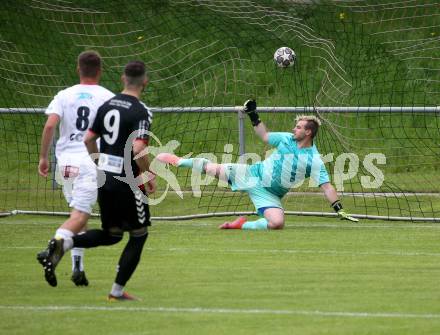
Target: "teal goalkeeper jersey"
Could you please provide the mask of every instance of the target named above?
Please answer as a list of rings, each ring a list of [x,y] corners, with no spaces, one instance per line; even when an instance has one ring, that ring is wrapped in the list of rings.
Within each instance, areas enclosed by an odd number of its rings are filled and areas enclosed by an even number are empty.
[[[301,185],[306,178],[311,178],[310,183],[313,186],[319,186],[325,183],[329,182],[329,176],[319,153],[315,145],[305,148],[298,148],[296,140],[293,137],[292,133],[280,132],[270,132],[268,135],[268,143],[276,148],[272,154],[267,159],[251,166],[252,175],[259,177],[262,186],[275,195],[282,197],[288,192],[290,188]]]

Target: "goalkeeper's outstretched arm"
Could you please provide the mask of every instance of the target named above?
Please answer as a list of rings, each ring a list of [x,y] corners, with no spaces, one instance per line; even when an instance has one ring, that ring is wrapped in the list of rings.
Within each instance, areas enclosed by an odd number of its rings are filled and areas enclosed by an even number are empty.
[[[253,126],[254,126],[255,133],[266,143],[268,142],[268,133],[267,129],[265,125],[260,119],[258,114],[256,110],[257,106],[257,105],[255,100],[247,100],[244,105],[243,112],[247,114],[249,117]]]
[[[156,184],[155,175],[150,169],[150,163],[148,157],[145,150],[147,146],[146,142],[141,140],[136,140],[133,144],[133,153],[135,161],[139,168],[141,176],[146,176],[146,189],[148,193],[154,193],[156,189]],[[146,172],[146,175],[143,174]]]
[[[320,186],[323,191],[325,196],[331,205],[331,206],[335,211],[341,219],[356,222],[360,221],[344,211],[341,203],[339,199],[336,191],[334,187],[329,183],[325,183]]]

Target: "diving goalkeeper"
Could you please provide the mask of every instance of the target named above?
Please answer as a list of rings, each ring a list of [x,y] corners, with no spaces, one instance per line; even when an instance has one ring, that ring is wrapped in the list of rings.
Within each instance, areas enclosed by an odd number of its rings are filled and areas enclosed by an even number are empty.
[[[292,133],[284,132],[268,132],[266,127],[261,121],[257,112],[257,105],[255,100],[249,100],[245,103],[243,111],[249,116],[256,133],[262,140],[275,148],[274,152],[265,160],[252,165],[240,164],[215,164],[204,158],[181,158],[169,153],[162,153],[157,156],[158,161],[180,167],[191,168],[195,170],[218,178],[228,183],[233,191],[242,191],[247,193],[252,201],[258,214],[261,218],[255,221],[249,221],[244,217],[240,217],[232,222],[227,222],[221,225],[220,229],[239,229],[254,230],[283,229],[285,220],[281,200],[291,187],[300,184],[306,178],[311,178],[314,183],[322,189],[326,198],[341,219],[357,222],[359,220],[344,211],[335,189],[330,183],[327,171],[313,140],[317,133],[321,122],[316,116],[298,116]]]

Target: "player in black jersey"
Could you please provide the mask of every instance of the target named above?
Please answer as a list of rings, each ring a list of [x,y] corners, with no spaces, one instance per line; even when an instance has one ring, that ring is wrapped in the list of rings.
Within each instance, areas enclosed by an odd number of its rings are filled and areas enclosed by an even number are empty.
[[[149,132],[152,121],[152,112],[138,99],[147,84],[147,79],[144,62],[132,61],[125,66],[123,78],[124,90],[102,105],[98,110],[96,118],[84,141],[90,154],[98,154],[96,140],[101,137],[101,144],[98,163],[98,169],[105,173],[105,184],[98,189],[98,200],[101,212],[102,229],[89,230],[85,234],[66,239],[52,239],[49,243],[49,252],[50,268],[54,271],[64,252],[73,247],[89,248],[105,245],[112,245],[121,241],[124,231],[128,231],[130,235],[128,242],[119,260],[116,278],[109,296],[109,300],[134,300],[135,298],[124,291],[125,286],[139,263],[144,244],[148,235],[147,227],[150,223],[150,216],[148,204],[143,201],[144,194],[154,192],[156,186],[154,176],[149,170],[149,162],[146,155],[142,155],[133,162],[133,158],[146,148],[149,137]],[[148,176],[145,190],[142,183],[138,183],[135,178],[140,174],[147,171]]]

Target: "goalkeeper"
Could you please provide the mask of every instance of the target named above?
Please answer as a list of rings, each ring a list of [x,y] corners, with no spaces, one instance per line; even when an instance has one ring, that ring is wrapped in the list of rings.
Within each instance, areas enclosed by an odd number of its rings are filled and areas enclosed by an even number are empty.
[[[233,191],[244,191],[248,194],[261,218],[255,221],[249,221],[244,217],[240,217],[234,221],[225,223],[219,227],[223,229],[243,229],[252,230],[283,229],[285,220],[281,200],[291,187],[309,177],[322,189],[331,206],[341,219],[357,222],[358,220],[345,212],[334,187],[330,184],[328,174],[313,140],[317,133],[320,125],[320,120],[314,116],[298,116],[292,133],[282,132],[268,132],[256,111],[257,106],[255,100],[248,100],[244,106],[244,112],[249,116],[256,134],[266,143],[276,148],[274,152],[265,160],[252,165],[238,164],[215,164],[204,158],[192,158],[184,159],[168,153],[163,153],[156,156],[159,161],[181,167],[193,168],[193,169],[228,182]]]

